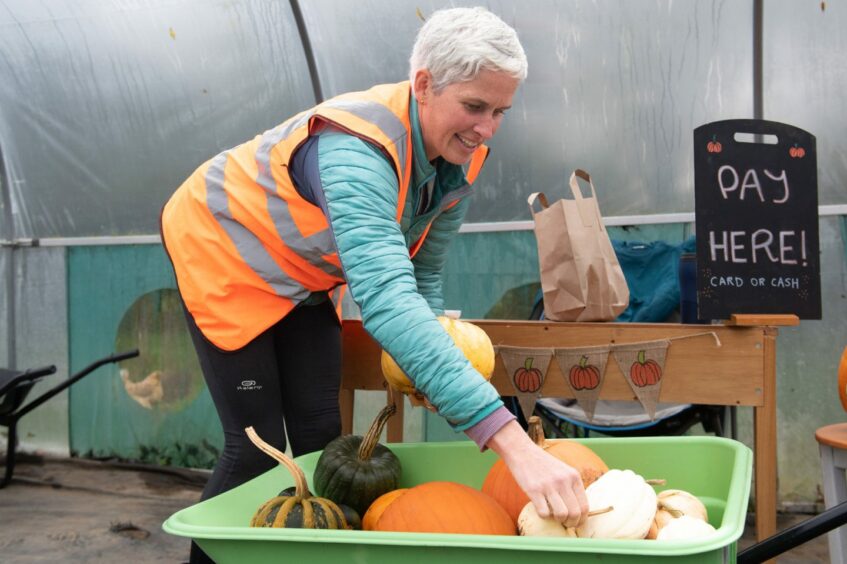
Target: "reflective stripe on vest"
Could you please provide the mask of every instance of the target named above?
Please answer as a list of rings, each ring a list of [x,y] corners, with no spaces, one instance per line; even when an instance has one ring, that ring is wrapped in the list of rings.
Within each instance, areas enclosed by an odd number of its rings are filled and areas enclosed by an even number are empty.
[[[205,177],[207,198],[206,203],[210,211],[235,245],[241,257],[249,267],[279,295],[298,301],[305,299],[310,292],[286,274],[268,252],[258,237],[239,222],[234,219],[229,209],[229,202],[224,186],[224,169],[227,159],[228,151],[213,158]],[[269,198],[269,211],[271,208],[270,201],[277,198]]]

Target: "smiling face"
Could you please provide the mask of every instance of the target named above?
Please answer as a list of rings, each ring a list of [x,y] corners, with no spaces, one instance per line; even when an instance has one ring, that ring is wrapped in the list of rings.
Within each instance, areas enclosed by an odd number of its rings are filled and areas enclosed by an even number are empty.
[[[419,115],[427,158],[430,162],[440,156],[450,163],[461,164],[468,162],[477,147],[495,135],[505,112],[511,105],[519,80],[503,72],[483,70],[471,81],[450,84],[436,94],[432,87],[432,76],[425,68],[415,73],[415,95],[419,109]]]

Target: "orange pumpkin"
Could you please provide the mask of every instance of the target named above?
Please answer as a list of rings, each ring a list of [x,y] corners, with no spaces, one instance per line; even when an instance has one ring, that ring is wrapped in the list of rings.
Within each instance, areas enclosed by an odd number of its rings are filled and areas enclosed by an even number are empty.
[[[375,530],[376,524],[379,519],[385,510],[397,497],[405,492],[408,488],[402,488],[393,490],[382,495],[372,502],[366,511],[362,520],[362,530]]]
[[[838,372],[839,398],[843,407],[847,412],[847,348],[846,346],[841,356]]]
[[[596,480],[607,471],[608,467],[599,456],[589,448],[577,442],[568,440],[561,440],[549,441],[545,440],[540,420],[538,416],[531,416],[529,420],[528,432],[533,441],[555,457],[579,471],[585,488]],[[522,509],[530,500],[517,483],[508,468],[502,460],[498,460],[489,471],[483,484],[482,491],[497,501],[506,511],[512,520],[516,523]]]
[[[654,519],[646,536],[645,539],[651,540],[655,540],[658,536],[659,529],[655,519]]]
[[[501,506],[489,496],[475,489],[465,485],[446,481],[436,481],[424,483],[401,491],[387,505],[371,530],[383,531],[444,533],[504,535],[516,535],[515,523]]]

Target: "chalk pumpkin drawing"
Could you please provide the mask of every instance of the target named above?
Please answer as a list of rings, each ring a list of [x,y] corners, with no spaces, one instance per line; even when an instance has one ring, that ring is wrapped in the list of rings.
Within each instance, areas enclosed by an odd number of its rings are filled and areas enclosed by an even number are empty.
[[[720,153],[722,150],[722,145],[720,142],[713,139],[707,143],[707,152],[712,153]]]
[[[600,371],[596,366],[588,364],[588,357],[583,355],[577,365],[573,365],[569,371],[569,381],[573,390],[593,390],[599,385],[600,379]]]
[[[789,150],[789,156],[793,158],[802,158],[805,156],[806,152],[804,148],[796,145],[793,145]]]
[[[533,361],[533,357],[528,357],[525,361],[524,366],[516,370],[513,376],[514,384],[518,391],[525,393],[533,393],[541,389],[543,377],[540,370],[536,368],[532,368]]]
[[[662,368],[653,359],[646,359],[646,351],[641,349],[638,353],[637,360],[630,366],[630,376],[633,383],[639,387],[644,387],[658,384],[662,377]]]

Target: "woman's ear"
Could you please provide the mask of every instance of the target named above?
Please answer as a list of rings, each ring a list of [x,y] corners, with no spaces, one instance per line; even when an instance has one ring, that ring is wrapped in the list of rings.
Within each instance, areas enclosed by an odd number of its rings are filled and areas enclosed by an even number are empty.
[[[415,97],[419,105],[425,104],[427,97],[431,94],[432,80],[432,74],[426,69],[419,69],[414,76],[414,84],[413,82]]]

